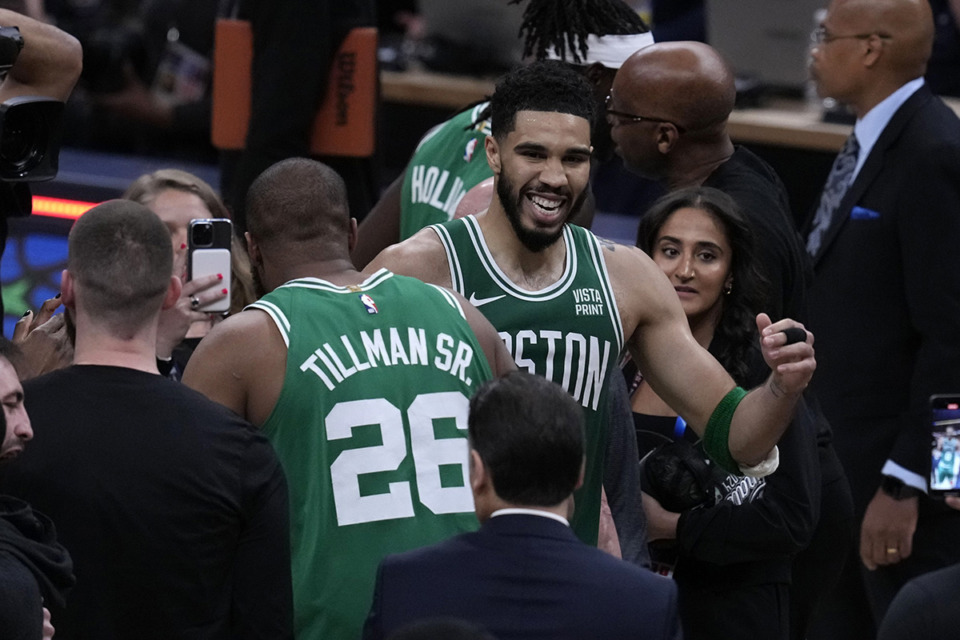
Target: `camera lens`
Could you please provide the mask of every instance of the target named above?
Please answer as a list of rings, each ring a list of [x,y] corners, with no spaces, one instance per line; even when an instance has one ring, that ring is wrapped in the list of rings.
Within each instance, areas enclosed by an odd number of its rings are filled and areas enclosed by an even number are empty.
[[[193,246],[198,247],[211,246],[213,241],[213,227],[211,223],[204,222],[195,224],[192,227],[192,240]]]
[[[43,159],[42,151],[46,144],[43,126],[38,114],[26,113],[21,110],[12,110],[7,113],[0,143],[0,160],[14,171],[20,173],[25,173],[29,171]]]
[[[59,127],[64,105],[60,101],[33,96],[16,96],[0,103],[0,180],[10,182],[33,182],[52,179],[57,173],[60,142]]]

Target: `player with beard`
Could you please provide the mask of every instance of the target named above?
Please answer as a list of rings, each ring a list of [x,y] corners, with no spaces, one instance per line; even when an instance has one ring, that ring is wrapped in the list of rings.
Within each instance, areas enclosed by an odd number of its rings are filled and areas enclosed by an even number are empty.
[[[489,131],[489,101],[484,101],[467,108],[432,129],[422,138],[403,173],[386,189],[380,200],[360,223],[357,245],[352,253],[353,262],[362,267],[390,244],[405,240],[424,227],[459,217],[470,199],[476,202],[468,212],[472,213],[487,208],[492,194],[492,174],[483,155],[483,142]],[[559,2],[555,0],[510,0],[511,4],[526,4],[520,31],[523,39],[525,59],[562,60],[591,82],[594,99],[602,106],[618,69],[636,51],[653,44],[653,36],[640,16],[622,0],[582,0]],[[598,117],[592,131],[594,171],[610,161],[619,162],[614,156],[609,123]],[[594,215],[594,201],[588,189],[587,202],[573,221],[589,229]],[[622,181],[648,184],[632,174],[622,173]]]
[[[567,222],[581,204],[588,185],[591,153],[590,132],[597,108],[588,81],[562,63],[547,61],[519,69],[499,80],[492,101],[492,135],[485,139],[486,158],[494,174],[496,195],[488,211],[424,229],[410,239],[385,250],[369,266],[370,273],[382,267],[451,288],[468,297],[496,327],[519,367],[562,384],[584,408],[587,422],[587,463],[584,484],[575,497],[577,508],[571,524],[583,541],[596,544],[606,435],[603,412],[608,385],[622,348],[629,347],[650,377],[651,387],[683,416],[699,435],[706,432],[714,457],[727,468],[759,465],[769,473],[776,443],[789,421],[796,400],[815,370],[811,334],[803,342],[788,345],[782,329],[801,326],[788,318],[774,324],[762,313],[757,320],[764,356],[773,371],[765,383],[745,396],[716,361],[692,337],[677,296],[655,264],[638,250],[601,241],[588,231]]]
[[[546,225],[539,224],[533,229],[528,229],[523,225],[521,211],[524,201],[532,190],[530,186],[519,190],[508,176],[502,175],[499,181],[494,185],[498,199],[502,205],[505,215],[518,239],[531,252],[538,253],[555,244],[563,234],[563,226],[557,226],[553,229]],[[546,184],[540,184],[535,194],[529,199],[548,215],[558,210],[561,205],[559,200],[550,201],[548,197],[550,193],[568,200],[571,196],[569,188],[552,188]],[[569,208],[570,216],[580,210],[588,192],[583,189]],[[535,198],[538,194],[541,204]]]

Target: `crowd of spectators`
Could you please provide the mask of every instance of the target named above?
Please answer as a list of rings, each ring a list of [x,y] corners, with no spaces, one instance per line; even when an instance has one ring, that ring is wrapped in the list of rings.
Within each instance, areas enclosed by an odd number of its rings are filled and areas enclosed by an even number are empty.
[[[375,24],[374,2],[62,1],[0,9],[0,25],[19,27],[24,49],[0,84],[0,99],[34,94],[66,101],[65,142],[122,153],[163,155],[172,167],[140,176],[122,195],[85,212],[72,227],[60,294],[21,319],[11,342],[0,337],[0,638],[598,638],[946,638],[960,621],[952,604],[960,565],[960,500],[930,492],[930,395],[960,392],[960,276],[948,258],[960,241],[960,119],[935,93],[949,93],[960,6],[954,0],[831,0],[814,35],[809,71],[820,95],[846,105],[857,119],[812,211],[796,215],[775,170],[728,135],[727,122],[736,101],[734,70],[699,34],[661,43],[636,8],[620,0],[486,0],[478,3],[384,2],[377,6],[384,40],[439,71],[501,74],[493,94],[427,134],[398,180],[378,198],[371,159],[309,158],[308,134],[334,51],[350,28]],[[253,36],[252,116],[245,150],[221,155],[208,144],[214,23],[223,17],[249,20]],[[621,246],[590,232],[597,167],[615,160],[662,196],[638,216],[637,247]],[[232,218],[229,271],[191,279],[192,221]],[[220,190],[176,166],[177,159],[223,163]],[[702,19],[702,3],[684,3],[678,25]],[[646,19],[669,21],[662,3],[643,3]],[[202,310],[230,297],[227,313]]]

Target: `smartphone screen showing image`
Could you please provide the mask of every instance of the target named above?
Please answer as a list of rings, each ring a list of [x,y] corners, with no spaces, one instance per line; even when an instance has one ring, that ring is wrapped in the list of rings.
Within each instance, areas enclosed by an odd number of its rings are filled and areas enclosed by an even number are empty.
[[[931,397],[932,438],[931,443],[931,461],[929,485],[931,495],[960,495],[960,394],[955,395],[936,395]]]

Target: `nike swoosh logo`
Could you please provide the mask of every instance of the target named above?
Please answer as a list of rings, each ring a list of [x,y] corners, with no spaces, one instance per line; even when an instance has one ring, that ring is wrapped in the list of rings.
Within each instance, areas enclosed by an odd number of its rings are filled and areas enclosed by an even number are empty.
[[[468,301],[475,307],[479,307],[486,304],[493,302],[502,298],[506,297],[505,294],[500,295],[486,298],[477,298],[474,292],[469,296]]]

